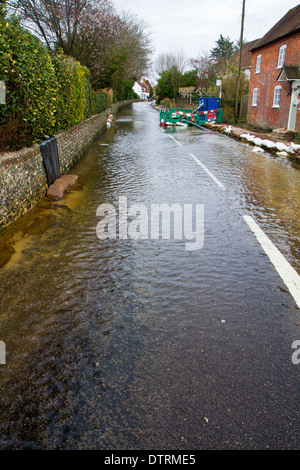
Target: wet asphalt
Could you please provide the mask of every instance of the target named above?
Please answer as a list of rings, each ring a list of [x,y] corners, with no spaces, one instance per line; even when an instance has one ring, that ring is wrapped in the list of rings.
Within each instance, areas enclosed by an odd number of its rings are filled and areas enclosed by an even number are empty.
[[[53,203],[45,199],[39,205],[0,234],[0,338],[6,345],[6,364],[0,365],[0,448],[5,449],[189,450],[216,449],[299,449],[300,427],[299,416],[300,366],[292,362],[293,342],[300,339],[300,312],[295,300],[243,218],[249,214],[273,242],[293,268],[300,274],[300,168],[282,158],[254,152],[251,148],[203,129],[164,129],[159,126],[159,114],[147,103],[138,103],[121,110],[114,118],[113,125],[102,134],[72,171],[80,177],[61,201]],[[175,238],[173,228],[168,238],[151,238],[151,215],[155,204],[178,205],[184,216],[187,204],[193,209],[192,233],[197,225],[195,207],[202,207],[198,249],[187,249],[187,236]],[[115,238],[99,239],[96,230],[100,220],[98,208],[106,204],[118,214],[120,197],[131,207],[137,203],[147,216],[148,231],[144,239],[122,238],[117,225]],[[136,211],[128,220],[133,230],[137,230]]]

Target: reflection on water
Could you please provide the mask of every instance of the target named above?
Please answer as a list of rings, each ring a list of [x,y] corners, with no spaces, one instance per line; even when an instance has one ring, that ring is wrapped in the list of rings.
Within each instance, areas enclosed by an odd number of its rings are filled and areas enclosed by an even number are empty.
[[[295,170],[292,164],[284,160],[279,163],[276,158],[269,156],[260,156],[256,159],[249,156],[249,160],[243,166],[243,175],[242,184],[248,207],[253,207],[253,213],[258,219],[262,221],[262,225],[269,234],[272,239],[284,252],[288,257],[291,263],[300,272],[300,173],[300,168]]]
[[[0,448],[64,449],[132,449],[263,448],[267,444],[290,448],[297,447],[299,428],[298,404],[284,401],[289,393],[297,393],[296,371],[285,358],[297,328],[298,313],[290,296],[277,287],[280,282],[238,216],[251,213],[300,273],[299,238],[299,171],[290,164],[265,155],[255,154],[245,147],[212,134],[192,129],[175,135],[187,148],[180,148],[155,125],[149,125],[149,119],[158,120],[158,115],[143,103],[122,109],[110,127],[91,147],[72,172],[79,176],[78,182],[65,193],[63,200],[53,203],[46,199],[0,234],[0,339],[6,342],[8,364],[1,368]],[[118,197],[128,196],[129,205],[137,202],[150,207],[151,203],[197,203],[205,205],[205,241],[203,250],[187,252],[181,240],[99,240],[96,235],[97,207],[102,203],[118,204]],[[193,153],[218,176],[228,189],[221,193],[189,156],[189,151]]]
[[[300,193],[300,165],[292,163],[285,159],[265,154],[253,152],[251,147],[231,143],[229,139],[213,136],[207,137],[209,148],[215,154],[218,165],[218,170],[221,181],[227,183],[228,190],[234,191],[235,199],[230,201],[233,210],[237,210],[240,214],[247,213],[252,214],[263,229],[288,259],[295,269],[300,273]],[[212,169],[211,152],[206,160]],[[236,155],[232,150],[235,149]]]

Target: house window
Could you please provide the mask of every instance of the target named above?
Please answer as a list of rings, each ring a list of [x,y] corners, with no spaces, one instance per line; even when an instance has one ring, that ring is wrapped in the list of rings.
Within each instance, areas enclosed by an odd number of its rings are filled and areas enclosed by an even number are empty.
[[[258,96],[258,88],[254,88],[253,91],[252,102],[252,106],[257,106]]]
[[[284,64],[285,57],[286,51],[286,45],[282,45],[279,50],[278,63],[277,68],[282,68]]]
[[[260,53],[257,57],[256,62],[256,69],[255,73],[260,73],[261,61],[261,55]]]
[[[280,107],[281,89],[281,86],[276,86],[274,90],[274,94],[273,107],[278,108]]]

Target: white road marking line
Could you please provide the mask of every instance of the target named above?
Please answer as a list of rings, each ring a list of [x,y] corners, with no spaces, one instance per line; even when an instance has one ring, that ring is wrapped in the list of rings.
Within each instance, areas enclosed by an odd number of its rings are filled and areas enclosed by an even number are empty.
[[[174,143],[175,141],[179,146],[183,146],[181,143],[176,140],[173,136],[169,135],[169,136],[173,141],[174,139]]]
[[[192,154],[189,155],[202,167],[202,168],[215,182],[221,189],[226,190],[225,186],[220,182],[216,176],[211,173],[205,165],[201,162]]]
[[[289,263],[253,219],[251,216],[242,216],[254,234],[280,276],[289,290],[295,301],[298,307],[300,308],[300,277],[293,267]]]

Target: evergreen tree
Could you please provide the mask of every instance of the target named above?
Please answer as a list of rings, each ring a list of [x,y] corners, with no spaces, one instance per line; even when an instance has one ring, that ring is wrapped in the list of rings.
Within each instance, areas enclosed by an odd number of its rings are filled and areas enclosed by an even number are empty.
[[[210,51],[210,58],[218,62],[219,61],[227,61],[233,56],[237,49],[238,48],[234,45],[234,41],[231,41],[229,37],[225,38],[220,33],[220,37],[216,42],[217,45]]]
[[[229,62],[230,58],[234,55],[237,50],[237,46],[234,43],[234,41],[231,41],[229,37],[226,38],[225,39],[221,33],[219,38],[216,42],[216,46],[210,51],[210,59],[214,65],[215,73],[217,77],[225,76],[229,74],[231,68]]]
[[[165,98],[167,97],[171,99],[176,97],[178,93],[179,86],[181,77],[182,76],[177,67],[174,65],[168,70],[162,72],[158,83],[156,91],[157,95],[161,98]]]
[[[185,72],[181,77],[180,80],[180,86],[183,87],[197,87],[198,81],[197,71],[196,69]]]

